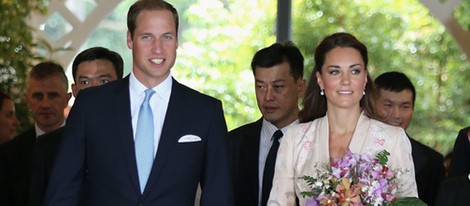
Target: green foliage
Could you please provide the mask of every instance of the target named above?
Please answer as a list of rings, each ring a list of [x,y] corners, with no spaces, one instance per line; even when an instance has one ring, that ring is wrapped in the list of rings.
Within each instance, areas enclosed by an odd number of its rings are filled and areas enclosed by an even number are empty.
[[[383,72],[395,70],[403,72],[409,76],[417,90],[417,95],[414,115],[412,123],[407,131],[411,136],[443,153],[447,153],[451,149],[458,130],[470,123],[468,116],[470,99],[468,95],[470,88],[461,85],[470,78],[469,71],[470,67],[468,60],[442,25],[430,15],[427,9],[416,0],[376,1],[369,0],[343,1],[309,0],[295,1],[293,14],[301,14],[294,17],[293,38],[306,54],[308,68],[313,68],[313,51],[318,42],[325,36],[337,31],[345,31],[353,34],[366,44],[369,50],[369,72],[372,78],[376,77]]]
[[[468,15],[468,13],[470,10],[470,0],[463,0],[455,10],[454,15],[454,16],[462,27],[467,31],[470,31],[470,15]]]
[[[314,185],[317,181],[317,179],[311,176],[310,176],[305,175],[301,177],[298,179],[302,179],[309,185]],[[301,194],[303,198],[312,197],[316,194],[312,191],[302,191]]]
[[[25,128],[30,126],[32,122],[28,119],[29,113],[26,104],[23,100],[23,92],[25,88],[25,78],[27,73],[27,69],[31,67],[34,60],[40,58],[34,51],[36,45],[32,37],[32,29],[27,23],[27,18],[32,11],[46,13],[46,1],[41,0],[37,1],[21,0],[4,0],[0,2],[0,78],[0,89],[9,92],[14,99],[16,103],[17,116],[22,124],[20,126],[18,130],[21,131]]]
[[[393,206],[424,206],[428,205],[421,200],[415,197],[405,197],[403,198],[399,198],[394,202],[390,205]]]
[[[293,0],[292,23],[292,39],[300,48],[305,57],[306,69],[305,76],[308,80],[313,66],[313,55],[315,47],[325,36],[334,32],[343,31],[352,33],[367,45],[369,50],[369,73],[373,78],[386,71],[398,70],[407,74],[415,85],[417,90],[417,96],[413,120],[407,132],[413,137],[443,153],[450,151],[459,129],[470,124],[470,100],[470,87],[465,87],[465,83],[470,77],[468,58],[460,51],[458,46],[442,25],[430,15],[427,9],[416,0],[375,1],[371,0],[338,1],[318,0]],[[176,0],[170,1],[179,10],[180,20],[178,58],[172,73],[178,80],[202,92],[223,100],[225,114],[229,130],[261,118],[255,99],[253,75],[250,66],[251,59],[256,51],[275,42],[276,1],[250,0]],[[0,3],[0,77],[1,89],[13,90],[18,103],[24,87],[24,78],[36,55],[32,52],[35,45],[31,36],[31,29],[26,24],[25,20],[29,13],[34,10],[45,12],[45,1],[21,1],[5,0]],[[83,47],[104,46],[120,52],[124,59],[126,71],[130,72],[131,55],[126,43],[126,12],[134,0],[124,0],[101,24],[100,28],[95,31]],[[464,0],[456,10],[455,16],[464,27],[468,29],[470,0]],[[28,116],[26,106],[18,106],[19,117],[24,118]]]
[[[221,99],[224,105],[224,110],[229,130],[260,118],[254,93],[254,84],[252,72],[250,66],[252,56],[259,49],[275,42],[274,30],[275,10],[275,2],[257,1],[252,1],[248,4],[243,1],[236,1],[200,0],[188,8],[182,15],[191,26],[182,33],[182,38],[188,41],[181,42],[178,60],[172,73],[183,82],[205,93]],[[247,21],[247,19],[256,19],[256,21]]]

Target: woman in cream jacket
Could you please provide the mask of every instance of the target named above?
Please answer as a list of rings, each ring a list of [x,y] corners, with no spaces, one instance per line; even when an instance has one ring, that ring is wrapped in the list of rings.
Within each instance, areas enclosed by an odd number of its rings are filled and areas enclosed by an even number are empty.
[[[309,190],[308,185],[300,177],[307,175],[312,176],[316,170],[321,169],[330,161],[344,156],[348,150],[354,153],[366,153],[374,156],[377,152],[386,149],[390,154],[388,164],[393,169],[399,169],[404,172],[398,177],[397,197],[417,197],[417,192],[410,143],[403,129],[379,122],[374,107],[374,102],[376,97],[375,88],[367,72],[367,47],[350,34],[346,33],[335,33],[325,38],[315,50],[315,66],[303,101],[304,107],[299,115],[299,120],[304,123],[292,127],[288,130],[282,139],[277,158],[273,184],[268,205],[277,205],[286,206],[295,205],[295,198],[299,197],[300,205],[305,205],[305,200],[299,193]]]

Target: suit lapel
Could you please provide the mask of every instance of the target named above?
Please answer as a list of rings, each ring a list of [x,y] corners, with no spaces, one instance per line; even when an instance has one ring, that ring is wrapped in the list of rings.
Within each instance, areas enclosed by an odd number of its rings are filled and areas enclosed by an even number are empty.
[[[133,135],[132,124],[130,109],[129,79],[129,75],[123,80],[119,81],[115,91],[115,95],[113,95],[113,102],[116,112],[113,114],[116,114],[115,118],[117,122],[117,128],[123,151],[126,157],[126,161],[131,180],[134,188],[139,195],[140,192],[138,176],[135,157],[135,152]]]
[[[262,118],[261,120],[256,121],[253,126],[255,126],[251,130],[247,132],[244,144],[242,151],[243,159],[247,162],[246,170],[247,170],[245,174],[247,174],[249,178],[249,183],[251,188],[254,189],[250,191],[257,191],[253,196],[258,198],[259,186],[259,158],[260,138],[262,123]]]

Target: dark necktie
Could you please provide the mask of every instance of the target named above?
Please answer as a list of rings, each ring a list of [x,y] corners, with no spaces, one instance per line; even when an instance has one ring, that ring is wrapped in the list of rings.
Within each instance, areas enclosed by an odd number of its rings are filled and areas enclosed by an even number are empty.
[[[282,131],[281,130],[277,130],[273,135],[271,139],[272,139],[273,143],[269,151],[265,164],[263,176],[262,186],[261,205],[264,206],[267,204],[267,200],[268,200],[272,185],[274,170],[276,159],[277,153],[279,146],[279,140],[283,135]]]

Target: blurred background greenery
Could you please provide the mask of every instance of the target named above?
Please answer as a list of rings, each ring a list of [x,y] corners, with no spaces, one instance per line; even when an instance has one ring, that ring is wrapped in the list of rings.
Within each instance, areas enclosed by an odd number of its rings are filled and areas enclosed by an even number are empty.
[[[470,124],[470,87],[465,85],[470,79],[470,65],[468,59],[440,22],[430,15],[429,11],[417,0],[358,0],[340,1],[318,0],[293,0],[292,5],[292,39],[301,49],[306,59],[306,67],[305,78],[308,79],[313,65],[313,51],[319,41],[325,36],[334,32],[345,31],[354,34],[368,46],[370,53],[370,73],[373,78],[386,71],[398,70],[404,72],[411,78],[417,89],[417,96],[414,117],[408,131],[411,136],[445,154],[451,150],[458,130]],[[250,67],[251,58],[258,49],[268,46],[276,41],[276,1],[249,0],[169,0],[180,12],[180,44],[177,61],[172,73],[179,81],[207,94],[217,97],[223,101],[226,120],[229,130],[257,119],[261,117],[255,101],[253,79]],[[38,59],[47,58],[34,50],[42,45],[33,39],[26,21],[30,10],[47,11],[47,1],[5,0],[0,2],[0,86],[4,89],[13,91],[17,100],[18,115],[22,123],[21,130],[31,125],[31,121],[21,95],[24,90],[24,79],[27,69]],[[125,60],[126,73],[130,72],[131,54],[126,45],[126,13],[133,0],[123,0],[101,23],[81,48],[75,48],[77,52],[92,46],[104,46],[119,52]],[[456,10],[455,15],[460,24],[468,30],[470,26],[470,0],[464,0]]]

